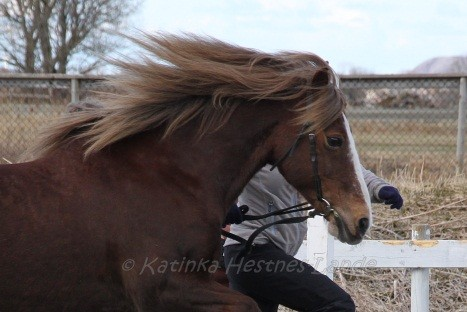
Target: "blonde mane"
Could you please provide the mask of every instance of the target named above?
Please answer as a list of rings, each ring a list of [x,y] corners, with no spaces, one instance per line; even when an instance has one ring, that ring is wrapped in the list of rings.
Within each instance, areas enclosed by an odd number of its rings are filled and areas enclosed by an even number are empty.
[[[198,136],[216,130],[225,124],[237,106],[267,100],[272,103],[276,101],[296,100],[297,117],[293,122],[299,124],[311,123],[310,131],[323,129],[336,119],[343,110],[345,105],[344,98],[337,85],[337,78],[326,62],[314,54],[293,52],[266,53],[229,44],[215,39],[189,35],[180,36],[143,34],[140,38],[128,38],[146,51],[139,62],[128,59],[113,62],[121,69],[120,75],[109,78],[108,82],[117,92],[102,95],[97,103],[88,105],[61,118],[59,122],[44,132],[43,138],[31,151],[35,157],[49,153],[69,141],[80,138],[87,141],[85,156],[96,152],[115,142],[139,132],[159,127],[164,129],[164,138],[168,137],[176,130],[194,119],[199,120]],[[326,84],[313,85],[312,79],[317,72],[325,72],[327,76]]]

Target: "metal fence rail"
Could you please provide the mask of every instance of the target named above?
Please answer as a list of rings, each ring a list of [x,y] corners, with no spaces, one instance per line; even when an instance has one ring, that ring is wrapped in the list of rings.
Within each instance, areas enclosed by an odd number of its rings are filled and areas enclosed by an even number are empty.
[[[387,175],[397,170],[407,170],[437,172],[450,172],[461,171],[466,158],[465,151],[465,117],[467,104],[466,79],[459,76],[391,76],[342,76],[341,85],[349,101],[347,112],[362,160],[365,166],[383,175]],[[103,77],[94,76],[44,75],[0,74],[0,157],[15,161],[37,135],[38,129],[49,123],[52,118],[64,113],[67,104],[93,95],[93,91],[106,90],[102,83]]]

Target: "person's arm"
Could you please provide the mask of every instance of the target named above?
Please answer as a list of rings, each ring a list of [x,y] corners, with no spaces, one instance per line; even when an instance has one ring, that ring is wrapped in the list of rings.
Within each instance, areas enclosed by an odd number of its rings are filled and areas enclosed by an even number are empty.
[[[362,170],[365,182],[368,188],[372,202],[383,203],[390,206],[391,210],[393,208],[400,209],[403,205],[403,199],[399,192],[399,190],[387,182],[383,179],[377,176],[371,171],[366,169],[362,165]]]

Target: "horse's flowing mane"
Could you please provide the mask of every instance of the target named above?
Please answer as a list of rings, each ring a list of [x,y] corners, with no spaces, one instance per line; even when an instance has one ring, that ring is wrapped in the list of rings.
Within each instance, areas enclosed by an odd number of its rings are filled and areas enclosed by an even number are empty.
[[[117,141],[142,131],[160,127],[164,129],[164,139],[177,129],[195,119],[199,120],[198,136],[216,130],[224,125],[238,105],[245,105],[264,100],[273,102],[296,100],[297,117],[293,122],[300,124],[311,122],[310,131],[323,129],[336,119],[343,110],[345,105],[344,97],[338,87],[337,77],[325,61],[315,54],[292,52],[266,53],[229,44],[215,39],[189,35],[180,36],[143,34],[140,38],[128,38],[145,50],[139,62],[127,58],[113,62],[121,71],[119,75],[110,77],[107,82],[118,92],[102,94],[98,102],[83,106],[78,111],[65,115],[55,124],[45,131],[40,142],[30,150],[35,157],[49,153],[65,143],[78,138],[83,138],[87,142],[85,155],[98,151]],[[327,76],[327,84],[313,85],[312,78],[318,72],[325,72]]]

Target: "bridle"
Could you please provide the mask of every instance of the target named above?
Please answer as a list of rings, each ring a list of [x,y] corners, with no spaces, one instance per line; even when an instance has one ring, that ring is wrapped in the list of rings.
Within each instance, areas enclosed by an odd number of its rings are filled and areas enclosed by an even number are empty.
[[[328,200],[323,197],[321,180],[318,169],[318,160],[316,139],[316,135],[313,133],[304,133],[304,130],[309,126],[304,124],[304,126],[294,142],[284,155],[271,166],[270,171],[274,170],[276,167],[286,159],[291,156],[298,145],[300,139],[307,135],[310,147],[310,158],[311,162],[313,183],[315,184],[316,193],[318,201],[323,202],[325,205],[324,211],[318,211],[308,203],[302,203],[265,214],[256,216],[244,215],[244,220],[257,220],[276,215],[282,215],[302,211],[309,211],[306,216],[294,217],[283,219],[261,226],[252,233],[247,240],[229,232],[222,230],[223,235],[245,244],[245,247],[242,253],[249,253],[254,245],[254,239],[264,230],[274,225],[281,224],[287,224],[303,222],[309,218],[313,218],[316,216],[321,216],[327,219],[332,213],[335,219],[340,219],[339,215],[334,209]]]
[[[317,212],[312,216],[318,215],[327,218],[330,214],[334,214],[336,218],[340,216],[337,213],[332,207],[329,201],[323,197],[322,186],[320,177],[318,169],[318,159],[317,150],[316,135],[313,133],[304,133],[304,130],[310,125],[305,124],[294,142],[288,150],[279,160],[274,163],[270,169],[270,171],[274,170],[277,166],[287,158],[291,156],[296,148],[301,138],[308,134],[308,139],[310,146],[310,157],[312,169],[312,176],[316,191],[317,199],[325,204],[325,208],[323,212]]]

